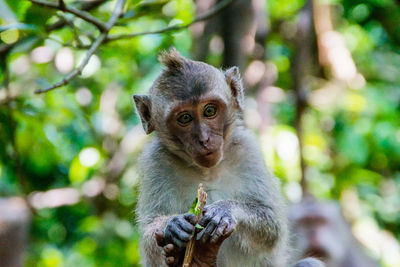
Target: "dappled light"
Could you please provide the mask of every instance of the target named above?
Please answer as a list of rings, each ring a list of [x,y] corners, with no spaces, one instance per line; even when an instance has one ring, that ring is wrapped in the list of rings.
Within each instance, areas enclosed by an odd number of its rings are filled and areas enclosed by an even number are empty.
[[[42,47],[38,47],[31,51],[31,58],[33,62],[38,63],[45,63],[50,62],[53,58],[54,54],[54,50],[52,48],[45,46],[40,46]]]
[[[69,48],[61,48],[57,53],[55,57],[55,64],[57,69],[62,73],[67,73],[71,71],[73,69],[74,65],[74,56],[72,50]]]

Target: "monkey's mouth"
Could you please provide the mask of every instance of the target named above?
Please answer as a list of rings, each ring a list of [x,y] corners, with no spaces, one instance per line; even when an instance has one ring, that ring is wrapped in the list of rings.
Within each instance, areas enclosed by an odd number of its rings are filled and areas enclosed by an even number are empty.
[[[306,254],[307,257],[314,257],[323,260],[328,258],[329,256],[329,255],[325,249],[321,248],[309,248]]]
[[[206,158],[211,156],[214,155],[214,154],[219,152],[219,150],[217,149],[215,150],[207,150],[202,152],[198,154],[198,157],[201,157]]]
[[[221,156],[220,150],[216,150],[214,151],[209,151],[200,155],[197,157],[196,158],[196,163],[201,166],[203,167],[210,168],[216,165],[220,162]]]

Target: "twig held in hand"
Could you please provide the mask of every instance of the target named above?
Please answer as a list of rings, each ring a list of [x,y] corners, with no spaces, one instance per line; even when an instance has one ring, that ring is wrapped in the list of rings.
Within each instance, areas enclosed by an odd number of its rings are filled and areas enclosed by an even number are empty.
[[[200,220],[202,215],[202,211],[206,203],[207,198],[207,194],[204,190],[202,185],[200,182],[199,187],[197,193],[198,202],[195,208],[197,215],[196,214],[197,224]],[[196,233],[195,233],[191,240],[188,242],[184,258],[183,267],[190,267],[193,257],[194,249],[196,238]]]

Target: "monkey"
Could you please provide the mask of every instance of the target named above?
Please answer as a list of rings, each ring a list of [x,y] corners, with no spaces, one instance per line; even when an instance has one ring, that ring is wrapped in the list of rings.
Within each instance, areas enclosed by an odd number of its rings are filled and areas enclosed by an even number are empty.
[[[143,150],[138,160],[138,165],[140,180],[138,203],[136,209],[137,221],[141,235],[140,250],[143,266],[181,266],[186,244],[195,233],[196,218],[193,214],[187,213],[196,195],[198,185],[201,181],[208,196],[199,225],[205,228],[196,234],[196,246],[206,250],[211,247],[217,251],[206,259],[201,259],[201,252],[194,258],[204,261],[194,266],[271,266],[275,267],[288,266],[288,228],[286,204],[281,193],[279,180],[268,171],[263,156],[254,134],[244,126],[243,115],[244,92],[238,67],[232,67],[226,70],[220,70],[205,63],[184,58],[175,48],[160,53],[159,60],[165,67],[150,88],[149,95],[133,95],[134,100],[144,131],[148,134],[155,132],[154,138]],[[322,267],[322,263],[315,259],[304,259],[296,264],[295,267]]]
[[[336,202],[321,202],[311,195],[307,195],[302,201],[290,206],[289,216],[294,235],[293,236],[293,245],[300,257],[307,256],[314,256],[323,259],[327,267],[356,267],[360,266],[367,267],[379,267],[378,263],[363,251],[363,247],[354,237],[349,226],[341,214],[340,208]]]

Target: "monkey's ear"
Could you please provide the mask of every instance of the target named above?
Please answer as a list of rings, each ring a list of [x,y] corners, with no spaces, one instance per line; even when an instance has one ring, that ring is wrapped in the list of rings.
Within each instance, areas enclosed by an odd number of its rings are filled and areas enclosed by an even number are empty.
[[[177,70],[181,68],[185,63],[186,59],[173,47],[168,51],[164,51],[159,55],[158,60],[170,70]]]
[[[133,97],[136,107],[138,113],[141,119],[142,125],[146,134],[150,134],[154,130],[154,126],[151,119],[151,102],[149,97],[145,95],[134,95]]]
[[[244,94],[243,90],[244,92],[243,86],[238,67],[235,66],[230,68],[224,72],[225,78],[228,85],[230,86],[232,94],[235,100],[236,105],[241,111],[243,108]]]

